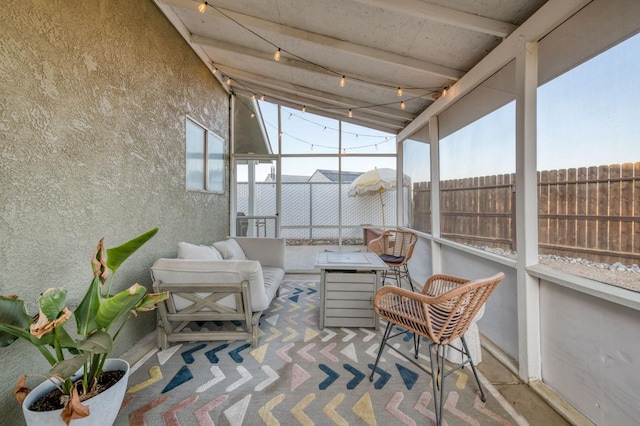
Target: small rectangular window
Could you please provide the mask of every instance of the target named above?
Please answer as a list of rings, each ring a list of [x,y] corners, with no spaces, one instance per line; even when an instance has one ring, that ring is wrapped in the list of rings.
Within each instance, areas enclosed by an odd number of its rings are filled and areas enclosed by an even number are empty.
[[[187,190],[202,191],[220,193],[224,193],[224,140],[220,137],[194,121],[190,119],[186,119],[186,186]]]

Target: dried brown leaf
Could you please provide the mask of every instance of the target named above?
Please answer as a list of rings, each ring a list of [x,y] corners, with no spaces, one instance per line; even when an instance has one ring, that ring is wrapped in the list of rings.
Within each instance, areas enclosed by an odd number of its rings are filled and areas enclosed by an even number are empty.
[[[62,419],[68,426],[71,420],[83,418],[89,416],[89,407],[81,404],[76,385],[74,386],[72,392],[71,398],[68,403],[63,410],[61,414]]]
[[[18,381],[13,391],[13,393],[16,398],[20,404],[21,406],[28,393],[32,390],[27,386],[26,385],[26,375],[23,375]]]

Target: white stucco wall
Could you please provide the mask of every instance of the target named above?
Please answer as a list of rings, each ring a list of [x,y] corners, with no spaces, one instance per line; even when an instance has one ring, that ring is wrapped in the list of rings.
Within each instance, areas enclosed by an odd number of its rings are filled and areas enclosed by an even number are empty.
[[[149,267],[158,256],[175,256],[178,241],[211,242],[228,235],[228,182],[224,196],[185,191],[184,125],[187,114],[228,141],[228,98],[222,87],[151,1],[99,0],[90,3],[76,0],[7,0],[0,2],[0,58],[0,252],[0,294],[17,294],[28,300],[30,312],[35,313],[35,297],[48,287],[66,286],[70,308],[77,306],[91,277],[90,259],[98,239],[104,235],[108,247],[115,246],[153,227],[161,228],[157,236],[119,270],[118,289],[137,282],[150,287]],[[21,422],[19,407],[11,394],[15,382],[24,372],[45,373],[46,365],[38,353],[20,341],[8,349],[0,349],[0,408],[3,418]],[[155,314],[149,314],[128,325],[116,342],[116,356],[155,328]]]

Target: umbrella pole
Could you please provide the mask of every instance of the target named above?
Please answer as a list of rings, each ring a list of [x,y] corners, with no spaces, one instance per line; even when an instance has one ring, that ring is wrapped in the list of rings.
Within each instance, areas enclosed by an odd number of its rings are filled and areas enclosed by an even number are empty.
[[[385,220],[385,211],[384,204],[382,196],[382,192],[380,189],[378,192],[381,204],[382,210],[382,221],[383,229],[386,229]]]

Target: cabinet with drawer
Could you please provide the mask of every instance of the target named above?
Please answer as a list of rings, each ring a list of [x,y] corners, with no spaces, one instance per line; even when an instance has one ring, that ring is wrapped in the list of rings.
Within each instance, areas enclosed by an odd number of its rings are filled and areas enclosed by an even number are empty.
[[[323,291],[323,311],[321,315],[324,319],[324,326],[335,327],[372,327],[377,329],[377,322],[373,307],[373,300],[378,287],[378,275],[375,271],[354,273],[336,272],[328,271],[324,274]]]

